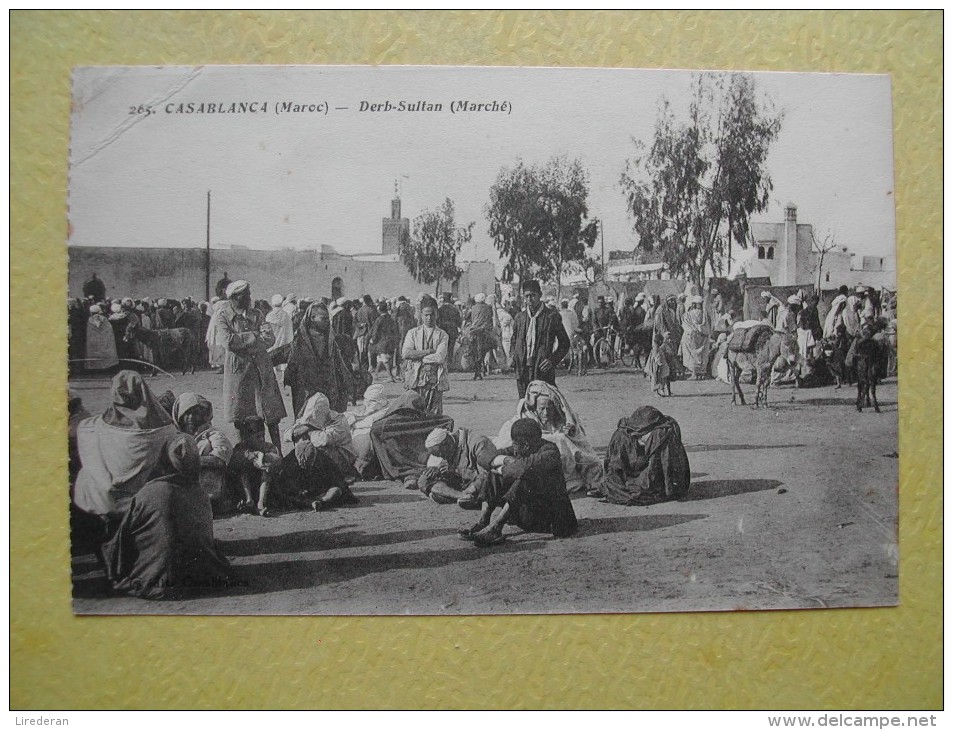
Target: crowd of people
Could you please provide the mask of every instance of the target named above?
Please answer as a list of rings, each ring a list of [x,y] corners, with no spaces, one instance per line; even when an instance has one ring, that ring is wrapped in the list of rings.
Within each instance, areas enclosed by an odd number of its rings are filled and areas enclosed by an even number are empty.
[[[597,334],[621,337],[620,344],[644,355],[655,395],[669,394],[673,378],[706,376],[712,357],[738,323],[733,309],[691,291],[662,300],[641,295],[626,300],[617,314],[611,297],[598,297],[594,309],[583,297],[544,300],[538,281],[523,281],[516,297],[476,296],[466,305],[445,295],[442,304],[423,292],[412,305],[408,299],[311,299],[290,293],[255,302],[248,281],[219,281],[221,296],[196,304],[191,300],[106,298],[104,285],[94,276],[83,290],[87,301],[70,301],[70,362],[86,370],[114,372],[111,403],[102,415],[90,416],[78,398],[70,397],[71,512],[74,550],[96,553],[114,591],[147,598],[169,597],[192,589],[233,585],[234,573],[213,540],[212,517],[241,511],[268,517],[278,510],[322,510],[356,502],[354,483],[381,478],[397,481],[436,502],[481,511],[477,522],[459,533],[481,547],[500,544],[507,524],[564,538],[575,533],[578,522],[569,495],[576,492],[617,504],[644,505],[683,498],[690,487],[690,471],[678,422],[646,405],[619,421],[604,458],[596,454],[583,423],[557,384],[557,370],[575,342],[590,348]],[[127,334],[131,328],[188,331],[206,367],[219,368],[223,379],[220,419],[234,430],[228,433],[213,424],[216,407],[199,392],[154,394],[142,376],[170,356]],[[511,370],[516,383],[516,410],[495,435],[477,434],[442,412],[452,367],[466,367],[477,380],[490,371]],[[783,303],[764,292],[771,327],[795,334],[808,350],[830,334],[847,332],[881,316],[880,303],[869,292],[839,293],[822,326],[815,300],[798,293]],[[279,424],[288,415],[281,388],[290,391],[293,423],[281,434]],[[403,382],[402,396],[387,399],[382,381]]]

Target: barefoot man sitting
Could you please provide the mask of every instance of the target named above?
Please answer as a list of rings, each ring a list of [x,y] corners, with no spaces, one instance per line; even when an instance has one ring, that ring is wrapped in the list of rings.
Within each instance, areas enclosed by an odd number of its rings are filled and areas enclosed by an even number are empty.
[[[540,425],[532,419],[518,419],[511,427],[512,446],[499,450],[492,448],[481,451],[477,462],[489,472],[489,477],[481,486],[482,510],[480,520],[473,526],[460,534],[482,548],[503,542],[503,526],[509,522],[529,532],[549,532],[555,537],[569,537],[577,531],[578,525],[566,487],[559,450],[555,444],[543,440]],[[497,507],[502,509],[494,516]]]

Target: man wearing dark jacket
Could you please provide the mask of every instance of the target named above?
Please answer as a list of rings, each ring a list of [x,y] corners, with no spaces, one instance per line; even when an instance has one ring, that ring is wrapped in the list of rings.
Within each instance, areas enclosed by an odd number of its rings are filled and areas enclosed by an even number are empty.
[[[559,450],[554,443],[543,440],[541,426],[534,419],[518,419],[511,427],[512,447],[496,450],[489,441],[484,441],[476,455],[477,465],[487,472],[488,478],[480,483],[477,495],[482,504],[481,519],[470,528],[459,531],[461,536],[482,547],[496,545],[503,541],[502,528],[508,522],[530,532],[547,532],[558,538],[569,537],[578,530],[578,522],[568,495]],[[493,518],[496,507],[501,507],[501,511]]]
[[[370,331],[379,314],[370,295],[366,294],[363,297],[363,303],[354,316],[354,337],[359,356],[361,367],[373,368],[373,363],[368,355],[368,348]]]
[[[555,386],[556,366],[570,350],[570,341],[558,313],[542,305],[540,284],[534,280],[525,280],[521,287],[526,307],[514,317],[513,332],[511,343],[512,365],[516,374],[519,398],[523,398],[528,384],[534,380],[541,380]]]
[[[454,361],[455,344],[457,340],[462,324],[462,318],[459,309],[452,302],[452,297],[450,293],[443,293],[444,302],[439,308],[437,312],[437,326],[448,334],[448,346],[447,371],[452,370],[451,365]]]

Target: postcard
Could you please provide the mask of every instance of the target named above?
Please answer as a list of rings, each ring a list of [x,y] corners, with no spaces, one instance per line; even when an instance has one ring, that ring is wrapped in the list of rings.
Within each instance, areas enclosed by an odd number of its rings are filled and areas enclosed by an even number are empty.
[[[208,66],[74,69],[68,205],[71,577],[76,614],[319,615],[433,615],[674,612],[894,606],[898,603],[898,459],[896,251],[890,78],[876,75],[571,68]]]

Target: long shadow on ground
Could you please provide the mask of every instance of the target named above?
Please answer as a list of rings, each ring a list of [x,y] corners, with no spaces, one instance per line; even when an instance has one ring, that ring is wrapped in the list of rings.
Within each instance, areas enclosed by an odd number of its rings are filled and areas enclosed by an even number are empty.
[[[693,393],[687,394],[683,392],[681,395],[683,396],[695,398],[709,398],[713,397],[726,398],[730,401],[731,397],[731,393],[728,389],[730,386],[725,385],[726,390],[722,392],[723,391],[704,393]],[[677,382],[674,386],[677,387]],[[777,392],[773,390],[772,393]]]
[[[719,451],[744,450],[778,449],[799,448],[804,448],[807,444],[780,444],[776,445],[764,444],[714,444],[706,445],[691,445],[685,447],[686,452],[691,453],[696,452]]]
[[[360,548],[405,543],[456,534],[456,528],[445,528],[425,530],[412,530],[378,533],[367,533],[359,531],[341,531],[353,526],[344,525],[269,536],[262,536],[250,539],[222,540],[222,546],[226,556],[235,557],[280,553],[303,552],[349,548]]]
[[[646,515],[600,518],[588,518],[579,520],[579,531],[575,537],[585,537],[593,535],[654,530],[661,529],[696,520],[705,519],[710,515],[704,514],[646,514]]]
[[[681,502],[705,500],[774,489],[784,484],[780,481],[771,479],[741,479],[739,480],[712,480],[692,483],[687,496]]]
[[[852,397],[836,398],[834,397],[799,399],[795,401],[790,405],[825,406],[856,406],[856,391]],[[880,407],[897,405],[895,401],[888,401],[878,400]]]
[[[461,541],[460,548],[420,552],[392,553],[369,556],[333,557],[316,560],[295,560],[240,566],[235,566],[236,574],[248,586],[231,591],[229,595],[247,595],[312,587],[355,580],[372,574],[385,573],[394,570],[413,570],[443,568],[447,565],[476,560],[493,555],[531,551],[541,549],[543,542],[506,542],[491,549],[482,549]]]

